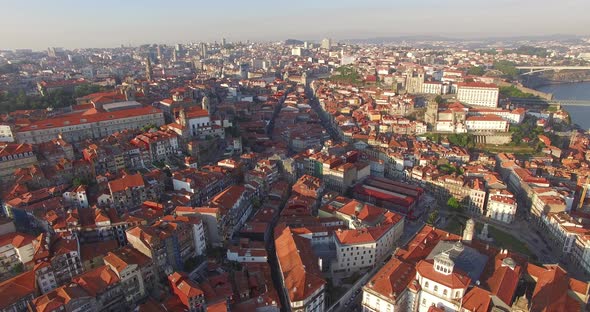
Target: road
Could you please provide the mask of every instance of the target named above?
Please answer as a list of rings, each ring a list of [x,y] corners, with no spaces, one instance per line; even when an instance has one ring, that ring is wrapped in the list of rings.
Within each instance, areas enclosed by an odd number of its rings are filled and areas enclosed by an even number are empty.
[[[315,96],[312,89],[308,86],[306,89],[306,95],[310,100],[311,105],[314,110],[319,116],[323,126],[328,132],[333,140],[337,142],[340,141],[338,132],[330,121],[328,117],[328,113],[322,109],[318,99]]]
[[[342,297],[332,304],[333,305],[325,310],[328,312],[360,311],[362,298],[362,287],[381,269],[383,265],[390,260],[386,259],[378,264],[367,273],[362,276]],[[397,245],[399,247],[407,245],[416,234],[424,227],[425,223],[421,219],[413,221],[406,221],[404,225],[404,232]],[[428,203],[430,201],[426,201],[424,204]],[[392,251],[392,256],[393,254],[395,251]]]

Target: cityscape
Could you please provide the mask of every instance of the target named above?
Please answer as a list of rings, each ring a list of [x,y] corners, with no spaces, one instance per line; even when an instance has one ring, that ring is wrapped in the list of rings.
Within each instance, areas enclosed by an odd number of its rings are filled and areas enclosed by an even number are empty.
[[[578,13],[571,13],[569,24],[559,4],[546,4],[557,16],[543,22],[563,35],[529,31],[508,17],[496,34],[490,21],[465,23],[463,30],[432,26],[430,34],[410,22],[418,16],[399,17],[418,32],[385,31],[377,21],[373,30],[359,26],[394,9],[378,0],[371,4],[386,11],[368,10],[350,2],[313,5],[305,1],[291,13],[280,3],[274,11],[255,0],[248,9],[238,2],[234,8],[244,16],[270,14],[268,23],[254,20],[248,23],[229,13],[215,22],[216,12],[202,18],[193,34],[181,29],[187,13],[166,17],[170,24],[157,31],[134,32],[135,13],[154,14],[155,7],[137,7],[125,22],[130,31],[113,33],[109,25],[94,25],[95,16],[74,29],[86,4],[74,5],[61,12],[51,30],[27,28],[18,13],[25,13],[26,3],[9,2],[0,40],[0,312],[180,311],[199,312],[350,312],[563,312],[590,311],[590,36],[570,30],[584,28]],[[275,19],[286,16],[305,22],[304,9],[310,9],[309,18],[333,8],[335,15],[293,31]],[[175,0],[157,7],[185,11],[195,5]],[[230,9],[220,4],[203,4],[201,13]],[[421,10],[420,4],[400,4],[399,13]],[[49,17],[30,7],[35,26]],[[571,8],[590,8],[584,1],[571,0]],[[491,4],[490,17],[503,14],[498,5]],[[454,15],[441,8],[439,24]],[[106,15],[106,2],[94,13]],[[465,4],[468,10],[479,10],[479,4]],[[64,5],[58,0],[48,14]],[[119,17],[128,4],[112,15]]]

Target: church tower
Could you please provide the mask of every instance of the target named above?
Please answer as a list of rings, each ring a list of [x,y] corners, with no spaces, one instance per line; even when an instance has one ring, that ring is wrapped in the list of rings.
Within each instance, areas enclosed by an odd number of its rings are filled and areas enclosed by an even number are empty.
[[[426,111],[425,116],[425,122],[429,125],[434,129],[438,116],[438,104],[436,101],[432,100],[428,102]]]
[[[146,60],[146,69],[145,67],[146,73],[146,78],[148,81],[152,81],[152,67],[150,58],[148,57]]]
[[[125,87],[123,91],[126,101],[134,101],[136,92],[135,87],[132,85],[128,85],[130,86]]]
[[[206,111],[209,112],[210,108],[210,101],[208,97],[206,96],[204,96],[201,102],[201,108]]]
[[[468,219],[466,223],[466,224],[465,228],[463,232],[462,239],[464,242],[471,243],[473,239],[475,228],[475,223],[473,219]]]

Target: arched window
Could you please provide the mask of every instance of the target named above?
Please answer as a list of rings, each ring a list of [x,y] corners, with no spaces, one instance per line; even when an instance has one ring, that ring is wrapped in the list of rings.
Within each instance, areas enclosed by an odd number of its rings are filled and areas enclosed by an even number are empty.
[[[443,291],[443,295],[446,296],[447,296],[448,292],[445,288]]]
[[[437,292],[438,291],[438,287],[436,284],[434,287],[434,291]]]
[[[429,286],[429,284],[427,280],[425,283],[425,288],[428,288]]]

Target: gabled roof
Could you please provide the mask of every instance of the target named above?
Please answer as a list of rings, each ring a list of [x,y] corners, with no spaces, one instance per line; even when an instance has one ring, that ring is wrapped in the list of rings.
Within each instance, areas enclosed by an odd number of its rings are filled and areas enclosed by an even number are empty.
[[[73,282],[79,285],[88,293],[92,296],[96,297],[96,296],[101,294],[114,285],[119,283],[120,279],[117,275],[109,266],[104,265],[102,266],[86,272],[72,279]]]
[[[88,298],[92,297],[83,288],[78,285],[74,284],[70,284],[58,288],[46,294],[36,298],[32,301],[32,305],[36,308],[36,311],[41,312],[50,312],[57,311],[61,308],[67,305],[72,299]]]
[[[361,244],[374,243],[381,239],[381,237],[391,229],[395,224],[385,224],[383,225],[377,226],[359,229],[343,230],[339,230],[335,232],[336,238],[340,244],[346,245],[355,244]]]
[[[198,287],[198,285],[191,281],[184,273],[175,272],[168,276],[168,281],[169,280],[174,292],[185,305],[190,306],[190,302],[192,298],[199,297],[203,297],[204,295],[203,291]]]
[[[0,283],[0,309],[4,309],[13,304],[17,302],[23,298],[32,294],[34,295],[36,291],[36,281],[35,272],[31,270],[4,281]]]
[[[140,172],[132,175],[126,175],[121,178],[111,181],[108,184],[111,193],[114,193],[127,190],[128,189],[137,187],[141,187],[145,186],[143,178]]]
[[[588,283],[581,282],[571,278],[567,274],[560,266],[551,265],[544,268],[529,263],[526,271],[537,281],[531,299],[531,310],[536,311],[581,311],[583,307],[581,303],[575,299],[567,292],[571,290],[572,285],[577,286],[577,284],[584,285],[577,291],[583,291],[582,295],[587,297],[588,293]]]
[[[115,267],[116,267],[119,272],[129,265],[134,264],[138,265],[140,267],[144,267],[151,264],[152,260],[134,248],[130,246],[126,246],[108,253],[108,255],[104,257],[105,263],[109,263]]]
[[[488,312],[491,305],[491,293],[483,289],[478,287],[474,287],[466,293],[464,297],[462,302],[463,308],[471,312]]]
[[[373,277],[366,285],[366,287],[380,294],[385,297],[391,297],[393,300],[403,292],[412,280],[414,280],[416,274],[416,270],[412,264],[406,263],[396,258],[394,258],[385,264]]]
[[[310,243],[308,240],[292,233],[289,227],[285,227],[282,231],[277,231],[279,234],[275,240],[276,250],[278,260],[283,276],[284,284],[289,298],[291,302],[301,301],[307,298],[318,289],[325,286],[326,282],[323,278],[318,266],[317,258],[313,253]]]

